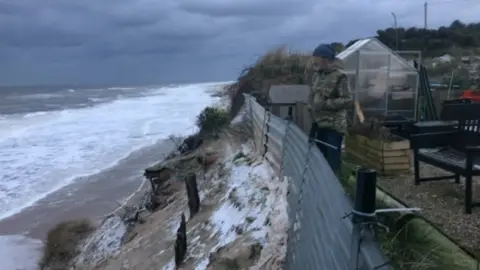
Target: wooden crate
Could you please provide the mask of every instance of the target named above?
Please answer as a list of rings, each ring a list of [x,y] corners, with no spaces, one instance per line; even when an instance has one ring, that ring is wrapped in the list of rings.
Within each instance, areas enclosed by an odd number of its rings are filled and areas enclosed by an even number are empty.
[[[395,175],[410,172],[411,164],[411,154],[410,145],[408,140],[404,140],[388,142],[370,139],[364,136],[348,134],[345,137],[345,153],[348,158],[356,162],[360,165],[377,170],[378,173],[384,175]]]

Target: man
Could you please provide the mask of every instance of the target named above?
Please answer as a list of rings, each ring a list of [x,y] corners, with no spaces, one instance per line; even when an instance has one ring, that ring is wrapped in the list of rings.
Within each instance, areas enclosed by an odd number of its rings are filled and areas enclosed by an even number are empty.
[[[310,133],[310,139],[317,139],[317,144],[335,173],[339,172],[341,163],[341,149],[343,137],[347,127],[347,109],[352,107],[353,103],[350,92],[348,78],[343,72],[341,68],[341,60],[337,59],[334,48],[327,44],[321,44],[313,50],[312,60],[314,72],[311,81],[312,85],[308,105],[314,121]]]

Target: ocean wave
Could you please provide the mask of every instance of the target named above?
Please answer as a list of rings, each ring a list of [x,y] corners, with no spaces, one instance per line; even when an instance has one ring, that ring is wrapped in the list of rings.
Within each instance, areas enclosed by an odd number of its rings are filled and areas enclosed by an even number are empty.
[[[2,259],[2,269],[14,269],[33,270],[38,269],[38,263],[42,255],[41,250],[44,244],[40,240],[31,238],[21,235],[5,235],[0,237],[0,256]]]
[[[0,164],[2,171],[0,186],[0,219],[13,214],[29,206],[54,191],[69,184],[80,177],[93,174],[115,165],[132,152],[149,145],[172,134],[182,136],[192,133],[196,117],[201,110],[217,100],[205,92],[206,88],[200,84],[179,87],[159,89],[163,94],[131,98],[124,98],[90,107],[58,111],[33,113],[29,116],[10,121],[15,123],[16,132],[0,134]]]
[[[64,96],[63,94],[47,93],[39,93],[35,94],[19,95],[12,95],[5,97],[6,99],[21,100],[41,99],[49,99],[60,98]]]

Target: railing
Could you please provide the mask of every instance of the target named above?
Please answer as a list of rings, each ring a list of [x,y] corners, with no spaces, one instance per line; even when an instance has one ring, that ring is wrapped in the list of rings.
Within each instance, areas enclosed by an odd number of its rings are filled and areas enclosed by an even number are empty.
[[[290,121],[282,119],[268,112],[249,95],[245,95],[245,104],[246,108],[245,117],[252,126],[256,151],[267,159],[282,177],[289,177],[289,191],[288,200],[291,225],[288,239],[285,269],[292,270],[327,270],[379,269],[383,270],[391,269],[381,251],[378,244],[372,239],[372,231],[362,226],[358,228],[347,215],[352,212],[352,202],[320,151],[314,143],[310,143],[306,134]]]

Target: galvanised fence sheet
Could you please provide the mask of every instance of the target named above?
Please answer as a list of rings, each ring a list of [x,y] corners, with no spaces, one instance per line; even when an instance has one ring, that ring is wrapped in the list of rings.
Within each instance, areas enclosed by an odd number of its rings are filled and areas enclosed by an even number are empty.
[[[346,270],[361,269],[369,270],[378,269],[385,270],[390,268],[377,243],[369,238],[362,239],[359,250],[355,245],[365,232],[355,231],[351,219],[347,216],[352,210],[352,203],[322,154],[315,144],[309,142],[307,135],[293,123],[271,114],[258,104],[253,97],[246,95],[246,118],[256,123],[252,126],[255,134],[263,134],[261,141],[257,147],[260,153],[266,155],[269,160],[278,170],[282,177],[289,178],[288,210],[291,223],[289,234],[285,269],[294,270]],[[258,124],[259,120],[264,120],[263,125]]]
[[[264,108],[259,105],[253,98],[248,98],[250,99],[245,99],[245,104],[249,109],[245,115],[249,120],[251,127],[252,125],[252,130],[253,138],[256,150],[259,154],[264,152],[263,142],[265,135],[264,136],[265,126],[265,117],[266,113]]]

